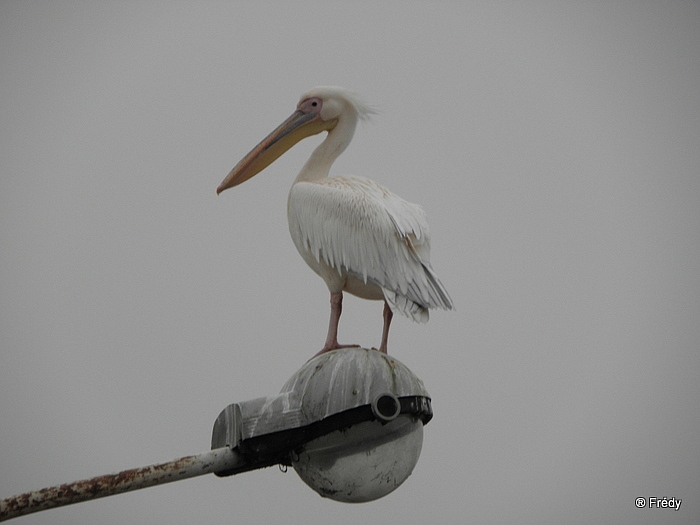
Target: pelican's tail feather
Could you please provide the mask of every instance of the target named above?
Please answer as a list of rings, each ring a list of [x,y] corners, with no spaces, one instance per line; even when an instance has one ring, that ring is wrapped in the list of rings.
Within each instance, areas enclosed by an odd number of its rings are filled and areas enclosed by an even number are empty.
[[[395,292],[389,290],[383,289],[384,297],[392,311],[396,312],[397,311],[414,321],[420,323],[426,323],[429,319],[429,309]]]

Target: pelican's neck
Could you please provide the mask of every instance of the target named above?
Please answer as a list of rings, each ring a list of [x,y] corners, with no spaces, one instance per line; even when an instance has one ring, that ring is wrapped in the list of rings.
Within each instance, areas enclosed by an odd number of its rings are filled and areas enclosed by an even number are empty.
[[[325,139],[320,145],[316,147],[296,178],[295,183],[303,181],[310,182],[322,179],[328,176],[331,166],[337,158],[346,148],[352,140],[356,126],[357,120],[357,115],[343,115],[333,129],[329,131]]]

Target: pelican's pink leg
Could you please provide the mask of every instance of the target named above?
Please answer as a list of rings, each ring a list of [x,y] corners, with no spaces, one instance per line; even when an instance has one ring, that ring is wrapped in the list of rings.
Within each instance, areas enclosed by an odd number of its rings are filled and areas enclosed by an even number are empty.
[[[323,348],[315,355],[317,356],[332,350],[351,347],[358,347],[360,346],[355,344],[347,345],[342,345],[338,343],[337,337],[339,321],[342,310],[342,304],[343,296],[342,292],[331,293],[331,311],[327,338]]]
[[[384,323],[383,327],[382,338],[379,350],[380,352],[387,353],[387,348],[389,329],[391,321],[393,317],[393,313],[389,306],[387,302],[384,302],[383,317]]]

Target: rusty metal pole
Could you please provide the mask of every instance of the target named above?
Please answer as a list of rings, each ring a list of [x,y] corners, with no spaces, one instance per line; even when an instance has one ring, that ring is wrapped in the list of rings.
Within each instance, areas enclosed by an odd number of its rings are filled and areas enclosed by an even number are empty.
[[[222,447],[202,454],[180,458],[169,462],[124,471],[117,473],[60,485],[18,495],[0,501],[0,521],[48,509],[149,487],[215,472],[230,470],[240,466],[244,463],[242,458],[238,452],[228,447]]]

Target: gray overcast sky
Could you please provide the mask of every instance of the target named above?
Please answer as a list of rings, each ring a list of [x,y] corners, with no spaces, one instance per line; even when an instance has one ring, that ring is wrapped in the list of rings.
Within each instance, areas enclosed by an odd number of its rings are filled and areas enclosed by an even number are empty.
[[[297,255],[286,226],[286,195],[298,170],[320,137],[307,139],[254,179],[217,197],[214,190],[235,163],[293,110],[300,94],[316,84],[336,84],[355,90],[381,111],[370,124],[362,124],[332,173],[367,175],[428,210],[433,236],[432,264],[455,300],[457,312],[435,312],[428,326],[395,317],[389,351],[423,379],[434,400],[435,418],[426,428],[422,456],[412,476],[396,492],[372,504],[350,505],[323,500],[290,473],[273,468],[224,479],[209,476],[28,516],[16,523],[363,523],[452,523],[697,523],[700,518],[700,212],[700,3],[687,1],[513,2],[1,2],[0,8],[0,492],[3,496],[206,451],[214,418],[229,403],[272,394],[323,344],[328,316],[328,290]],[[381,303],[347,298],[340,330],[341,341],[377,346],[381,331]],[[682,498],[681,510],[634,509],[635,497]]]

